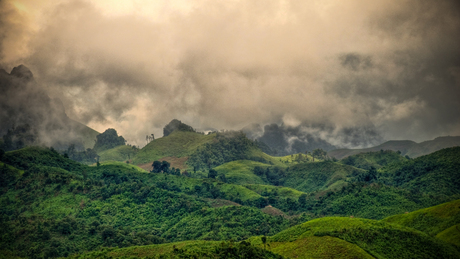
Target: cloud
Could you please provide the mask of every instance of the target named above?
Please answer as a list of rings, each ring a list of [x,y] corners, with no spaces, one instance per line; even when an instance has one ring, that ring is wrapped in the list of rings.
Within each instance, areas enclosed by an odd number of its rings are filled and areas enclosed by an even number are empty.
[[[61,99],[69,116],[102,131],[111,126],[132,143],[142,144],[146,134],[161,136],[162,129],[173,117],[197,128],[240,129],[252,123],[321,124],[332,125],[337,131],[372,125],[386,139],[410,139],[418,141],[449,134],[460,134],[459,102],[460,36],[460,10],[456,1],[433,2],[429,1],[294,1],[273,0],[265,1],[196,1],[192,3],[182,1],[137,5],[142,2],[125,2],[115,9],[101,1],[42,1],[40,5],[24,0],[1,2],[10,10],[0,24],[3,29],[0,62],[7,70],[21,62],[30,68],[38,81],[46,87],[51,97]]]

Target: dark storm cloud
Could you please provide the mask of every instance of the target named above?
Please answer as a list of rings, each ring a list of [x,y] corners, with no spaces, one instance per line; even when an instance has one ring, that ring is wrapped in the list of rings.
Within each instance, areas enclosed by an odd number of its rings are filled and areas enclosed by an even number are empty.
[[[158,6],[148,10],[149,2],[137,11],[114,11],[102,1],[66,1],[56,4],[50,1],[37,2],[24,0],[2,2],[12,10],[0,25],[9,29],[2,38],[1,64],[8,69],[23,62],[30,68],[52,97],[61,99],[69,116],[98,129],[113,127],[133,143],[151,133],[161,135],[162,127],[174,117],[197,128],[240,129],[252,123],[263,125],[275,123],[294,128],[303,125],[329,125],[323,136],[338,146],[366,146],[382,139],[406,138],[419,141],[449,134],[460,134],[459,106],[460,52],[458,47],[460,22],[458,4],[454,1],[283,1],[279,0],[222,2],[204,0],[186,4],[180,1],[168,5],[155,2]],[[21,11],[18,3],[37,11]],[[318,127],[303,127],[319,134]],[[38,19],[36,27],[29,25]]]
[[[353,70],[355,73],[345,73],[334,80],[331,91],[342,97],[352,99],[363,103],[369,116],[376,118],[382,122],[375,121],[388,136],[395,136],[399,134],[400,138],[429,138],[437,134],[448,134],[452,132],[458,133],[460,125],[460,83],[459,79],[460,63],[460,49],[457,44],[460,40],[460,9],[457,1],[443,1],[436,3],[429,1],[408,1],[388,10],[392,12],[381,13],[370,24],[374,33],[390,44],[394,43],[394,47],[385,51],[385,55],[380,55],[371,70],[358,71],[363,63],[363,59],[355,53],[341,55],[338,60],[344,68]]]
[[[356,71],[362,69],[367,69],[372,67],[371,57],[367,56],[363,56],[356,53],[348,53],[350,54],[345,54],[341,56],[340,57],[340,61],[342,66],[348,69],[350,69]]]

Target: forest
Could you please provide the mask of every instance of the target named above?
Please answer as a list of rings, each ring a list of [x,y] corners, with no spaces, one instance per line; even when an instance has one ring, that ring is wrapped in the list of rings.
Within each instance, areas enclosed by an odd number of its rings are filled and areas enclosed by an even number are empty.
[[[195,241],[212,242],[185,249],[171,248],[167,258],[193,258],[199,255],[204,258],[230,258],[231,254],[248,254],[262,258],[280,258],[290,253],[277,254],[275,247],[267,250],[265,244],[251,241],[258,236],[268,240],[291,227],[325,217],[361,218],[378,221],[390,216],[409,212],[460,199],[460,160],[460,147],[449,148],[424,156],[412,159],[393,151],[383,151],[363,153],[340,160],[331,159],[326,152],[320,150],[284,157],[272,157],[261,152],[256,142],[248,140],[242,132],[211,133],[212,140],[190,150],[185,170],[171,166],[170,162],[160,159],[151,162],[151,170],[143,170],[125,158],[121,162],[100,161],[96,154],[93,161],[84,163],[68,149],[60,152],[52,148],[33,146],[1,153],[0,159],[1,207],[2,253],[8,257],[48,258],[53,257],[75,257],[91,251],[111,252],[114,248],[127,248]],[[113,130],[108,130],[98,137],[93,151],[101,153],[107,150],[120,151],[125,141]],[[338,238],[352,244],[359,244],[356,238],[343,230],[320,230],[312,236]],[[392,229],[373,230],[365,235],[393,235]],[[191,131],[172,132],[167,138],[184,137],[179,134],[202,134]],[[459,224],[460,221],[452,221],[451,225]],[[154,145],[157,139],[148,144]]]

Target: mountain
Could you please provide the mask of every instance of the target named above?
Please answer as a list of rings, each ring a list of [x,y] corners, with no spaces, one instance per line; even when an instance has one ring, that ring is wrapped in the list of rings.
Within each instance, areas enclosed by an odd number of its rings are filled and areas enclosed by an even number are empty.
[[[10,74],[3,70],[0,70],[0,90],[2,94],[0,98],[0,135],[3,136],[3,148],[7,150],[17,149],[25,146],[34,145],[43,145],[52,146],[59,149],[65,149],[71,144],[75,144],[78,150],[82,150],[93,147],[98,132],[86,126],[67,117],[62,102],[57,99],[53,99],[49,97],[45,89],[36,82],[31,71],[23,65],[21,65],[12,69]]]
[[[380,221],[350,217],[328,217],[315,219],[293,226],[271,236],[253,236],[241,242],[221,242],[197,240],[123,248],[110,249],[71,256],[70,258],[97,258],[101,257],[122,258],[130,257],[134,258],[154,256],[169,258],[233,258],[234,255],[238,258],[460,258],[460,253],[453,244],[445,240],[441,234],[434,236],[404,224],[407,220],[401,220],[401,217],[407,219],[416,226],[422,226],[427,222],[424,218],[436,216],[442,223],[446,229],[455,228],[456,221],[451,221],[452,218],[457,216],[459,200],[402,215],[396,215]],[[208,216],[219,218],[231,217],[234,212],[224,206],[223,210],[231,214],[210,215]],[[455,216],[451,215],[446,220],[441,216],[446,214],[444,210],[455,211]],[[198,233],[203,230],[195,230],[184,224],[183,229]],[[437,222],[432,220],[427,225],[432,226]],[[215,222],[210,221],[207,225],[214,226]],[[236,224],[238,222],[228,222],[227,225]],[[175,229],[175,233],[180,233],[180,229]],[[187,220],[195,221],[196,217]],[[190,225],[194,225],[193,221]]]
[[[269,147],[263,150],[271,155],[281,156],[299,153],[303,153],[317,149],[322,149],[327,151],[343,147],[366,147],[378,144],[383,142],[383,138],[381,137],[373,126],[343,128],[339,129],[332,125],[310,123],[305,122],[295,126],[291,126],[284,124],[279,125],[274,123],[263,126],[256,124],[246,126],[241,130],[251,139],[256,140]]]
[[[460,252],[451,245],[417,230],[381,221],[346,217],[327,217],[312,220],[285,230],[271,237],[267,237],[268,250],[286,257],[293,258],[412,258],[460,258]],[[252,238],[252,243],[261,245],[260,239]]]
[[[379,257],[393,258],[408,257],[458,257],[455,247],[456,215],[447,220],[457,208],[434,210],[442,217],[422,218],[429,212],[422,212],[408,218],[414,222],[406,226],[394,225],[405,220],[396,220],[391,224],[380,220],[396,214],[418,210],[459,198],[458,177],[460,148],[449,148],[414,159],[403,158],[394,151],[381,154],[367,154],[362,160],[382,166],[377,169],[363,169],[337,161],[313,159],[309,156],[298,159],[294,156],[274,158],[261,152],[254,143],[237,133],[204,135],[192,132],[173,131],[169,136],[153,141],[152,151],[164,151],[174,155],[210,152],[212,159],[228,159],[232,154],[217,155],[224,146],[228,150],[243,150],[246,159],[225,162],[215,167],[217,178],[209,177],[209,168],[187,173],[167,170],[157,173],[148,172],[130,163],[118,162],[104,162],[94,166],[88,166],[71,160],[51,149],[39,147],[30,147],[8,152],[0,156],[0,225],[2,232],[0,239],[0,254],[25,257],[55,257],[90,252],[88,256],[99,257],[105,254],[112,256],[143,256],[158,252],[177,257],[200,253],[212,258],[226,251],[251,251],[257,253],[271,250],[266,256],[279,255],[289,258],[297,256],[338,257],[353,256],[358,258]],[[436,232],[423,233],[424,229],[414,230],[428,221],[428,229],[439,228]],[[269,235],[265,246],[261,240],[261,235]],[[118,247],[123,249],[96,250],[104,247]],[[384,157],[392,163],[381,163]]]
[[[366,152],[374,152],[384,150],[400,151],[403,156],[407,155],[408,156],[413,158],[429,154],[444,148],[452,147],[456,146],[460,146],[460,137],[454,137],[449,136],[445,137],[439,137],[433,140],[418,143],[411,141],[407,140],[395,141],[388,141],[380,145],[373,147],[362,149],[338,149],[329,151],[328,155],[337,159],[341,159],[353,155]]]
[[[176,130],[190,132],[195,132],[195,131],[191,126],[187,125],[176,119],[173,119],[172,121],[165,126],[163,130],[164,134],[164,137],[168,136],[170,134],[174,131]]]

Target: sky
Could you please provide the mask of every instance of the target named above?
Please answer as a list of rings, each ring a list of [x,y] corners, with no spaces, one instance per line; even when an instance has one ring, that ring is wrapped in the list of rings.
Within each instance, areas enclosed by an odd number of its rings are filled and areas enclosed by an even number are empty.
[[[31,70],[36,81],[47,90],[50,97],[61,99],[68,116],[101,132],[108,128],[114,128],[132,144],[144,145],[146,135],[162,136],[162,127],[175,118],[200,130],[217,129],[238,130],[255,122],[262,125],[275,123],[293,127],[304,124],[327,125],[337,130],[353,127],[373,128],[386,140],[410,139],[419,142],[441,136],[460,136],[460,3],[456,1],[402,0],[398,1],[334,0],[309,1],[305,0],[229,0],[165,1],[119,0],[115,1],[53,0],[0,0],[0,67],[9,72],[21,63]]]

